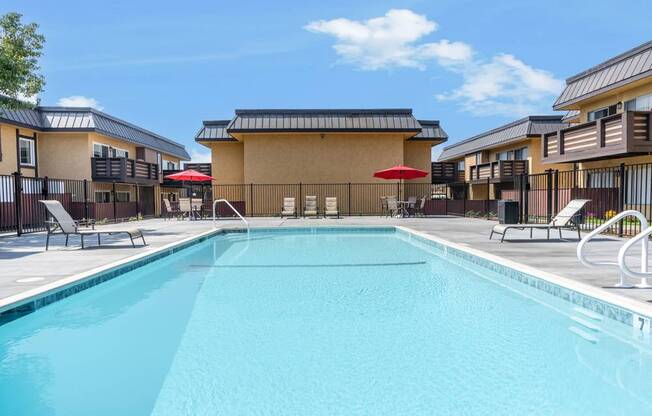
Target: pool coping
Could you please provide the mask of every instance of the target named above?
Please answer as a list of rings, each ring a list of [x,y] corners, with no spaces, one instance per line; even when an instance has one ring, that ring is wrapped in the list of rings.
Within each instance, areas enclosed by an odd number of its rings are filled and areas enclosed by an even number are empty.
[[[21,316],[54,302],[125,273],[129,271],[193,245],[224,232],[225,228],[215,228],[185,238],[181,240],[166,244],[155,249],[146,251],[69,276],[23,292],[0,299],[0,326],[4,323],[3,316],[12,311]],[[65,293],[68,288],[73,293]],[[89,283],[82,288],[85,282]]]
[[[631,318],[614,317],[600,310],[595,310],[588,305],[584,305],[573,298],[565,296],[543,289],[536,284],[519,279],[523,284],[527,284],[578,306],[596,312],[605,317],[613,319],[633,327],[638,324],[636,318],[641,317],[647,320],[640,326],[644,328],[642,332],[651,333],[652,306],[639,301],[618,294],[612,293],[600,288],[530,266],[468,246],[457,243],[404,226],[396,225],[395,228],[404,232],[452,249],[462,252],[504,268],[510,269],[519,274],[529,276],[604,304],[623,310],[623,312],[632,314]],[[481,266],[487,267],[487,265],[480,262],[473,262]],[[464,260],[474,260],[466,258]]]
[[[359,226],[337,225],[296,227],[272,226],[252,227],[257,231],[277,231],[290,230],[296,232],[303,230],[396,230],[466,254],[473,257],[456,256],[485,267],[489,265],[474,260],[481,259],[494,265],[500,273],[567,301],[628,325],[633,326],[638,316],[647,319],[641,326],[649,334],[652,318],[652,306],[624,296],[608,292],[600,288],[520,263],[487,252],[454,242],[401,225],[365,225]],[[245,228],[227,228],[221,227],[205,231],[162,246],[150,251],[143,252],[79,273],[55,281],[0,300],[0,326],[49,304],[123,274],[220,234],[247,232]],[[527,278],[528,276],[602,304],[596,307],[595,303],[585,306],[586,299],[577,300],[574,296],[544,287],[537,282]],[[505,268],[514,273],[505,273]],[[608,306],[606,314],[603,306]]]

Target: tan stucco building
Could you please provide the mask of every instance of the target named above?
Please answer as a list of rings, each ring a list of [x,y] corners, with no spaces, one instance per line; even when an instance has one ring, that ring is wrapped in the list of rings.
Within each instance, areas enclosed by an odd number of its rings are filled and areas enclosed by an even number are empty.
[[[140,127],[91,108],[38,107],[29,109],[16,109],[0,108],[0,180],[7,193],[13,180],[8,176],[18,172],[24,177],[50,178],[51,184],[58,183],[53,189],[61,189],[65,186],[73,186],[70,180],[85,180],[90,184],[87,189],[88,199],[98,203],[110,203],[114,198],[123,203],[140,200],[139,207],[144,214],[151,215],[159,211],[159,188],[163,181],[162,169],[178,169],[181,161],[190,159],[184,146]],[[70,191],[60,191],[80,199],[79,189]],[[32,192],[36,192],[40,186],[35,185]],[[135,194],[135,189],[139,189],[139,195]],[[128,185],[138,184],[139,188]]]
[[[402,164],[431,172],[431,147],[447,140],[447,136],[436,120],[416,120],[409,109],[390,109],[366,110],[237,110],[232,120],[205,121],[195,140],[211,149],[214,184],[224,184],[371,183],[384,181],[372,176],[375,171]],[[416,181],[430,184],[430,175]]]
[[[576,163],[579,169],[585,169],[617,166],[622,164],[652,163],[652,123],[650,110],[652,110],[652,41],[641,45],[567,79],[566,86],[554,104],[553,109],[568,111],[566,118],[572,125],[555,132],[543,134],[542,161],[547,165],[563,162]]]
[[[500,191],[513,189],[515,179],[518,175],[540,173],[547,169],[565,169],[573,166],[567,164],[543,165],[541,159],[541,134],[558,130],[567,126],[560,115],[549,115],[545,116],[529,116],[477,135],[444,148],[437,161],[433,163],[433,172],[437,173],[433,178],[433,183],[448,183],[458,181],[470,182],[469,199],[489,199],[500,198]]]

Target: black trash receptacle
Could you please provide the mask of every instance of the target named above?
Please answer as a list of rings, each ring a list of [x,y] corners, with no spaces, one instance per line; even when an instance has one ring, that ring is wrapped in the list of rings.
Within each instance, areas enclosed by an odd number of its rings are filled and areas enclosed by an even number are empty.
[[[519,210],[518,201],[506,200],[500,200],[497,202],[498,212],[498,219],[500,224],[517,224],[519,220]]]

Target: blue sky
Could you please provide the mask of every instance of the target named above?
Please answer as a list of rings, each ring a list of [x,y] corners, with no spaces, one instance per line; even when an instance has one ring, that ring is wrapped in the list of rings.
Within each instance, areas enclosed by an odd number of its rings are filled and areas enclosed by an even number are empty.
[[[450,137],[449,144],[531,113],[551,113],[551,103],[567,77],[652,38],[649,23],[649,2],[632,0],[624,8],[611,1],[395,1],[205,1],[114,1],[110,2],[2,0],[0,12],[15,11],[22,13],[25,20],[39,23],[47,41],[41,64],[48,85],[40,96],[42,105],[89,103],[105,111],[185,144],[198,157],[206,157],[207,150],[192,140],[203,119],[231,118],[235,108],[355,108],[410,107],[418,118],[439,119]]]

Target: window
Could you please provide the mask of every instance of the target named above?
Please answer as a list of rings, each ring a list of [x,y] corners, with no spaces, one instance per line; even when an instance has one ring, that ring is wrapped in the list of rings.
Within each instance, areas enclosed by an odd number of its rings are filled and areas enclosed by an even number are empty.
[[[116,202],[130,202],[130,192],[122,191],[116,191]]]
[[[170,161],[164,161],[165,165],[164,169],[169,170],[177,170],[178,168],[178,167],[177,163]]]
[[[511,151],[507,151],[501,152],[496,153],[495,158],[496,161],[507,160],[512,160],[514,157],[514,152],[510,150]]]
[[[109,191],[95,191],[95,202],[98,203],[107,203],[111,202],[111,192]]]
[[[592,111],[587,114],[587,121],[593,121],[611,115],[616,114],[617,108],[616,104],[608,107],[606,107]]]
[[[111,146],[99,143],[93,143],[93,157],[99,158],[114,157],[119,157],[128,158],[129,155],[127,150],[116,148],[112,148]]]
[[[514,151],[514,159],[517,160],[527,160],[529,155],[528,148],[526,147],[522,148],[521,148]]]
[[[20,164],[27,166],[35,166],[35,144],[34,139],[30,138],[20,137],[19,140],[19,144]]]
[[[457,170],[460,171],[464,171],[465,169],[465,161],[463,160],[457,162]]]
[[[625,111],[648,111],[652,110],[652,94],[646,94],[625,102],[624,105]]]
[[[475,165],[478,165],[482,163],[482,152],[477,152],[475,155]]]

